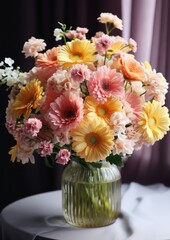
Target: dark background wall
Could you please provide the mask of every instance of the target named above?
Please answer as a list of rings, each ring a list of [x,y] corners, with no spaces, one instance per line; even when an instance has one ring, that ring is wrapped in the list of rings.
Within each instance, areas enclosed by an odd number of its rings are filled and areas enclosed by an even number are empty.
[[[101,30],[102,25],[96,21],[101,12],[111,12],[121,18],[120,0],[98,0],[94,1],[90,0],[21,0],[14,1],[6,0],[1,0],[0,5],[0,61],[9,56],[15,60],[15,66],[20,66],[23,71],[28,71],[33,65],[32,59],[25,59],[24,55],[21,53],[24,42],[33,36],[37,38],[43,38],[47,44],[47,47],[50,48],[56,44],[53,34],[54,28],[58,27],[57,23],[58,21],[74,27],[80,26],[89,28],[89,36],[91,36],[97,31]],[[37,159],[36,164],[35,165],[29,164],[24,165],[11,162],[8,153],[10,147],[14,145],[14,141],[5,128],[5,110],[7,106],[8,92],[6,92],[5,87],[1,87],[0,90],[0,210],[8,204],[18,199],[37,193],[59,189],[62,171],[62,167],[58,165],[53,169],[46,168],[42,159]]]

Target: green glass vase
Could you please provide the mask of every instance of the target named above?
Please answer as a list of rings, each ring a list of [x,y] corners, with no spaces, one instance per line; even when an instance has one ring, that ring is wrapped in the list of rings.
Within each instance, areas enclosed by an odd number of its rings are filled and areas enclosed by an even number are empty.
[[[69,224],[80,227],[100,227],[109,225],[115,222],[118,217],[120,212],[121,200],[121,176],[119,170],[116,166],[111,164],[107,162],[103,162],[101,168],[91,167],[93,166],[86,167],[80,164],[74,162],[70,162],[64,170],[62,177],[62,202],[63,214],[65,219]]]

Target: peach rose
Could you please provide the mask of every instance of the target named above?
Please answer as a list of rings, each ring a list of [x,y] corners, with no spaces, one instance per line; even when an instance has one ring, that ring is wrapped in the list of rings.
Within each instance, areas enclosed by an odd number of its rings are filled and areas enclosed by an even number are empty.
[[[145,70],[140,63],[131,56],[127,55],[128,54],[124,54],[120,56],[120,60],[121,68],[122,72],[125,77],[126,78],[130,81],[144,81],[146,78]]]

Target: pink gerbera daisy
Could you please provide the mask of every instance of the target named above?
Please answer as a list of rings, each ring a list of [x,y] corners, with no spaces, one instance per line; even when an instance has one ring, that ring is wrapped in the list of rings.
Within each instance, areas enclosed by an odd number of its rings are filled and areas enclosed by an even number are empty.
[[[90,95],[92,95],[97,101],[101,101],[101,102],[105,101],[110,97],[114,96],[118,96],[119,98],[123,92],[123,76],[120,72],[119,74],[115,69],[110,69],[110,68],[106,66],[102,66],[98,68],[96,72],[94,72],[87,83],[88,88]]]
[[[55,99],[60,96],[61,93],[57,91],[54,91],[56,90],[49,88],[51,87],[48,87],[45,92],[45,95],[40,108],[42,109],[40,110],[44,113],[48,111],[50,107],[50,105],[53,101],[54,102]]]
[[[55,101],[50,104],[50,108],[48,113],[45,116],[46,119],[49,123],[53,129],[64,131],[68,130],[75,127],[81,120],[83,116],[83,99],[75,94],[71,92],[67,92],[58,97]]]

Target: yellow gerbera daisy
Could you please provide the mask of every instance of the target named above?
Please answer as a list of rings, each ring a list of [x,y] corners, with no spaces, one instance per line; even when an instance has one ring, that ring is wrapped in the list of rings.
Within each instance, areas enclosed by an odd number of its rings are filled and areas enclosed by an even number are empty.
[[[94,56],[96,50],[95,49],[95,45],[88,40],[81,40],[77,39],[70,42],[67,42],[66,45],[62,46],[59,50],[58,55],[58,62],[64,65],[64,67],[69,67],[73,65],[74,64],[84,64],[88,63],[95,62],[96,58],[95,54]]]
[[[113,133],[109,126],[102,120],[98,119],[99,118],[94,118],[93,121],[89,118],[85,118],[76,128],[71,131],[72,140],[73,142],[72,146],[74,151],[76,152],[78,156],[82,158],[87,162],[96,162],[100,160],[103,160],[110,154],[113,147]]]
[[[146,69],[150,71],[152,71],[152,67],[149,62],[145,61],[143,64]]]
[[[130,45],[127,45],[124,41],[120,40],[119,40],[115,42],[110,46],[109,51],[107,51],[107,57],[109,57],[111,55],[116,53],[120,51],[124,52],[128,52],[132,50],[129,46]]]
[[[13,162],[17,161],[18,162],[22,162],[24,164],[30,161],[32,162],[30,163],[35,163],[35,159],[33,153],[34,149],[30,146],[27,146],[21,143],[19,143],[17,142],[15,146],[11,147],[10,151],[8,152],[11,156],[11,161]]]
[[[11,107],[11,111],[13,115],[15,118],[19,118],[22,114],[25,118],[28,118],[30,116],[32,109],[36,109],[42,97],[43,87],[42,89],[41,84],[39,80],[34,79],[27,83],[27,85],[21,89],[19,93],[16,97],[16,98]]]
[[[16,144],[15,146],[11,147],[10,151],[8,152],[11,156],[11,161],[14,162],[15,162],[16,158],[19,163],[19,160],[17,158],[17,153],[18,145]]]
[[[105,120],[107,124],[110,124],[110,119],[111,115],[115,112],[121,112],[122,110],[122,104],[118,99],[114,98],[110,98],[105,102],[99,102],[95,100],[92,96],[87,96],[84,103],[84,113],[89,115],[90,117],[95,116],[97,115],[100,119],[101,118]]]
[[[169,129],[170,125],[170,119],[168,111],[168,108],[164,106],[161,106],[160,102],[154,100],[151,102],[145,103],[143,107],[143,111],[140,116],[140,118],[138,124],[139,124],[138,129],[142,134],[143,137],[146,142],[153,144],[157,141],[162,139]]]

